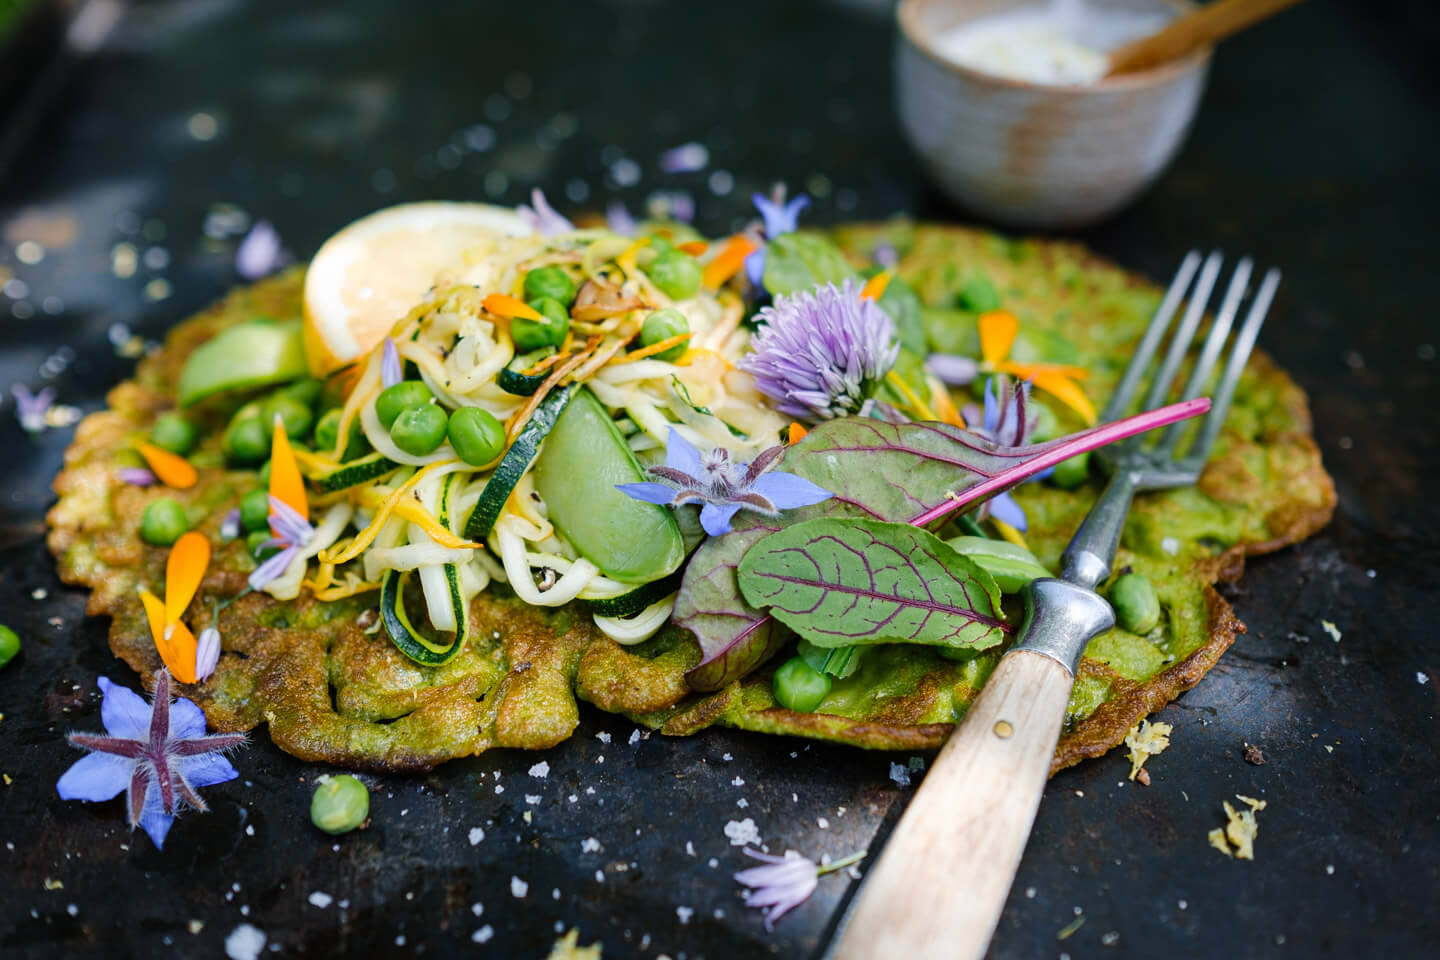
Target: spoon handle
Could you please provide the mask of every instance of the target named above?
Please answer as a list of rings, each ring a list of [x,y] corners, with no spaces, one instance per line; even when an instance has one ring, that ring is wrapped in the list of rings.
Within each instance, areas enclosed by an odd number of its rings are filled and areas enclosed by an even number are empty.
[[[1296,4],[1301,0],[1215,0],[1168,24],[1158,32],[1123,45],[1110,53],[1108,76],[1146,69],[1182,57],[1198,47],[1212,44],[1280,11]]]

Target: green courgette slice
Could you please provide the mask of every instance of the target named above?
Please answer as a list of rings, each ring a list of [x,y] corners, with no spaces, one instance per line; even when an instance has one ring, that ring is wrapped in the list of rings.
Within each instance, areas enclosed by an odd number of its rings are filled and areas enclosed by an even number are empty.
[[[555,347],[547,347],[522,355],[518,355],[505,367],[498,372],[496,382],[500,389],[515,395],[532,396],[550,374],[549,369],[533,375],[527,375],[522,372],[555,352]]]
[[[487,538],[505,503],[536,457],[544,440],[568,405],[576,390],[575,384],[555,388],[543,399],[491,475],[465,526],[464,537],[471,541],[482,542]]]
[[[413,571],[387,571],[382,579],[380,608],[383,623],[391,640],[402,653],[416,662],[428,666],[442,666],[463,649],[469,637],[469,611],[460,583],[460,572],[457,564],[447,564],[443,567],[457,630],[447,644],[431,639],[412,625],[405,607],[404,594],[406,584],[413,577]],[[442,488],[438,522],[449,529],[449,501],[452,484],[458,475],[448,475]]]
[[[377,479],[401,466],[377,451],[363,457],[344,463],[313,480],[323,493],[330,493],[345,489]]]
[[[679,589],[683,578],[683,568],[658,580],[642,585],[627,593],[614,597],[602,599],[591,599],[585,601],[593,615],[616,618],[626,618],[635,616]]]

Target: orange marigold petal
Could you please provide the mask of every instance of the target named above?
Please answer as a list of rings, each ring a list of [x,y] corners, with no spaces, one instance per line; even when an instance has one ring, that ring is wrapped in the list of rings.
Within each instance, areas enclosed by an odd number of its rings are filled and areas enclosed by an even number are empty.
[[[860,299],[866,299],[879,300],[883,295],[892,278],[890,271],[885,270],[869,278],[860,292]]]
[[[792,445],[801,441],[808,433],[808,429],[798,422],[793,422],[789,425],[787,436],[788,443]]]
[[[1011,374],[1023,380],[1029,380],[1040,374],[1045,373],[1057,374],[1077,381],[1086,379],[1089,374],[1089,370],[1083,367],[1059,364],[1041,363],[1019,363],[1011,361],[1003,361],[994,365],[998,371]]]
[[[154,474],[167,486],[177,489],[186,489],[197,483],[198,475],[196,469],[184,458],[144,441],[137,443],[137,448]]]
[[[540,313],[515,297],[501,293],[492,293],[483,298],[482,305],[486,311],[497,316],[509,318],[521,318],[538,321],[543,319]]]
[[[1059,374],[1047,371],[1043,371],[1033,377],[1034,386],[1049,393],[1076,411],[1088,425],[1094,425],[1097,420],[1097,414],[1092,404],[1082,389],[1074,380]]]
[[[742,267],[747,257],[758,248],[758,244],[743,234],[736,234],[728,239],[725,245],[720,251],[704,268],[702,275],[702,285],[708,289],[717,289],[737,273]]]
[[[308,519],[308,502],[302,477],[282,421],[277,414],[273,427],[270,483],[269,494],[292,508],[304,518]]]
[[[165,624],[166,608],[164,602],[147,590],[141,590],[140,598],[145,609],[156,648],[162,660],[177,680],[186,683],[196,682],[195,664],[196,641],[190,630],[182,623],[177,622],[169,625]]]
[[[699,256],[703,254],[707,251],[709,245],[707,242],[696,240],[677,245],[675,249],[692,256]]]
[[[165,620],[167,625],[179,621],[198,589],[208,566],[211,552],[209,543],[205,536],[196,531],[189,531],[180,537],[172,547],[167,560],[165,598]]]
[[[982,359],[986,363],[994,365],[1007,356],[1018,333],[1019,321],[1012,313],[1001,310],[981,314],[978,320]]]

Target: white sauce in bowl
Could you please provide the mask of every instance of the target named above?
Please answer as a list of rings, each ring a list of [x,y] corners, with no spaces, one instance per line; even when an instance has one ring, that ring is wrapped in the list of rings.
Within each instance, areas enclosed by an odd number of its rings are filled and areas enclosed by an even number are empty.
[[[1165,13],[1145,14],[1101,8],[1088,8],[1079,0],[1056,0],[1048,5],[1021,6],[1013,10],[964,22],[936,37],[936,51],[955,64],[996,76],[1047,85],[1083,85],[1097,82],[1107,72],[1108,58],[1104,52],[1160,28],[1169,18]]]

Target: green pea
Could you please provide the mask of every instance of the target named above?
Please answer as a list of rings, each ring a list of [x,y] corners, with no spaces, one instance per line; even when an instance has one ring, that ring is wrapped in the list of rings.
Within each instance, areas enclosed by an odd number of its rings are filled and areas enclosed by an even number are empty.
[[[389,429],[403,410],[415,406],[428,403],[433,397],[433,393],[423,382],[416,380],[406,380],[388,387],[380,393],[375,402],[376,413],[382,425]]]
[[[222,444],[227,457],[239,463],[256,463],[264,459],[270,451],[270,435],[262,424],[258,415],[252,415],[232,421],[223,438]]]
[[[959,307],[979,313],[983,313],[999,309],[1001,305],[1000,297],[995,287],[988,277],[977,273],[966,280],[958,295]]]
[[[1060,489],[1071,490],[1080,486],[1088,480],[1090,456],[1090,451],[1085,451],[1058,464],[1050,478],[1051,482]]]
[[[657,258],[674,249],[674,246],[670,239],[657,233],[649,235],[649,242],[650,249],[656,254]]]
[[[314,414],[310,407],[300,400],[284,392],[276,392],[262,406],[261,418],[262,426],[269,428],[273,426],[276,416],[280,417],[287,435],[291,440],[298,440],[308,436],[314,423]]]
[[[648,346],[676,336],[690,333],[690,326],[685,316],[674,308],[666,308],[652,312],[643,323],[640,336],[641,346]],[[684,355],[688,348],[688,340],[653,355],[654,359],[670,362],[678,359]]]
[[[183,456],[191,450],[197,439],[197,428],[180,414],[172,412],[161,415],[156,421],[151,430],[151,440],[157,446],[170,452]]]
[[[1160,604],[1152,584],[1144,575],[1132,572],[1121,576],[1112,584],[1109,596],[1110,602],[1115,611],[1118,624],[1125,630],[1142,636],[1147,634],[1157,626],[1160,616]]]
[[[282,388],[278,392],[297,400],[309,407],[314,408],[320,399],[324,389],[324,383],[318,379],[306,377],[295,381]]]
[[[268,529],[251,531],[246,537],[246,548],[250,555],[257,559],[262,559],[261,550],[262,545],[273,538],[272,533]],[[279,547],[272,547],[264,552],[264,556],[267,557],[278,551]]]
[[[525,277],[523,286],[524,298],[528,301],[543,298],[552,298],[564,305],[573,301],[576,291],[575,283],[560,266],[547,266],[529,271]]]
[[[511,333],[516,347],[522,353],[562,344],[569,329],[570,319],[567,309],[561,301],[552,297],[540,297],[530,301],[528,305],[542,315],[541,321],[518,317],[511,321]]]
[[[774,697],[783,707],[800,712],[813,712],[829,693],[831,686],[830,677],[814,669],[800,657],[796,656],[782,664],[775,672],[772,685]]]
[[[322,775],[312,797],[310,811],[312,823],[321,830],[332,835],[347,833],[362,825],[369,816],[369,793],[367,788],[356,776],[347,775]]]
[[[140,526],[140,537],[147,543],[159,546],[169,546],[185,533],[189,525],[183,508],[176,500],[166,497],[161,497],[151,502],[146,508],[142,516]]]
[[[448,425],[448,437],[458,456],[466,463],[477,466],[487,464],[504,452],[506,437],[505,428],[497,418],[487,411],[476,407],[463,407],[450,414]]]
[[[243,497],[240,506],[240,512],[242,527],[247,531],[269,530],[269,514],[270,510],[267,491],[263,489],[257,489],[249,492]]]
[[[684,300],[693,297],[699,290],[702,278],[702,268],[694,258],[681,251],[673,249],[660,254],[651,265],[648,272],[651,279],[659,289],[673,300]]]
[[[425,456],[435,451],[445,439],[448,423],[444,410],[437,404],[428,403],[408,408],[401,412],[390,427],[390,437],[401,450],[414,456]]]
[[[8,626],[0,625],[0,669],[5,666],[20,652],[21,642],[17,633]]]
[[[337,407],[326,411],[317,422],[313,437],[314,446],[317,452],[328,456],[334,453],[338,440],[339,425],[343,417],[343,410]],[[362,455],[368,448],[368,441],[364,438],[358,417],[351,420],[346,446],[340,455],[341,462],[350,460]]]
[[[268,489],[271,475],[271,460],[267,459],[258,472],[259,481],[263,488]]]

